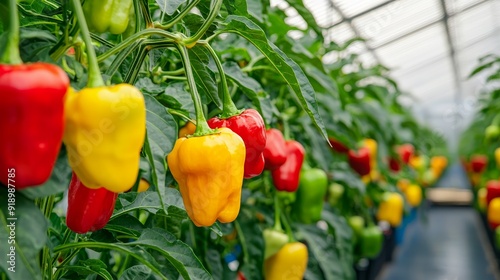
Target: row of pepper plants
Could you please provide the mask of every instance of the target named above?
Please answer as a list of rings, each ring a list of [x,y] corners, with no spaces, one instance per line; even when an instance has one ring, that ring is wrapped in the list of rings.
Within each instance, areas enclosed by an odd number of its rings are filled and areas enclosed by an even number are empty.
[[[495,237],[495,244],[497,252],[500,252],[500,176],[499,168],[500,164],[500,115],[498,115],[500,91],[498,84],[500,77],[500,57],[492,54],[479,58],[479,65],[471,72],[470,78],[481,74],[485,79],[481,92],[479,94],[475,114],[471,123],[468,128],[464,131],[460,140],[459,149],[462,164],[468,175],[473,190],[475,201],[475,206],[481,214],[485,216],[489,224],[490,235]]]
[[[0,129],[3,134],[0,146],[1,188],[0,270],[4,279],[355,279],[354,264],[361,258],[376,258],[382,247],[383,235],[378,223],[383,222],[397,228],[406,212],[420,205],[426,188],[433,185],[447,166],[446,143],[442,137],[420,124],[398,100],[402,93],[383,65],[364,66],[350,47],[363,39],[354,38],[341,45],[324,38],[325,32],[300,0],[287,1],[307,24],[306,30],[286,24],[286,12],[264,0],[187,0],[165,1],[141,0],[29,1],[1,0]],[[324,54],[337,56],[333,64],[322,63]],[[290,38],[291,32],[301,36]]]

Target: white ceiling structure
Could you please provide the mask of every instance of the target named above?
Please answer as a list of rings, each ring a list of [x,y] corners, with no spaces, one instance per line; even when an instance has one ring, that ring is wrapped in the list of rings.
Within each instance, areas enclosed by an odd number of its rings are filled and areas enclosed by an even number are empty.
[[[442,133],[450,139],[452,145],[456,144],[456,140],[473,115],[477,97],[484,85],[485,75],[467,79],[468,75],[477,65],[479,57],[492,53],[500,54],[500,0],[303,0],[306,7],[311,11],[319,25],[324,28],[324,37],[338,43],[342,43],[354,37],[363,37],[367,42],[358,42],[352,45],[351,49],[359,54],[364,64],[371,65],[379,62],[391,69],[391,75],[399,84],[402,90],[409,93],[401,98],[402,103],[411,107],[419,119]],[[307,26],[294,9],[283,0],[275,0],[270,3],[284,10],[288,14],[287,23],[299,27]],[[324,59],[327,64],[331,58],[325,55]]]

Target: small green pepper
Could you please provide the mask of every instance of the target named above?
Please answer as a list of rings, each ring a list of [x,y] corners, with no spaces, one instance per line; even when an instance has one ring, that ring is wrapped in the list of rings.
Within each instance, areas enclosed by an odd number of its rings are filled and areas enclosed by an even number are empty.
[[[381,230],[377,226],[373,225],[363,229],[361,234],[360,243],[361,254],[363,257],[372,258],[376,257],[380,252],[382,248],[383,242],[383,235]]]
[[[302,170],[300,177],[300,183],[297,192],[297,199],[293,207],[295,213],[299,221],[303,223],[314,223],[321,220],[321,214],[323,207],[324,198],[327,192],[328,186],[328,179],[326,174],[323,170],[315,168]]]
[[[90,31],[100,33],[109,32],[113,34],[121,34],[127,29],[131,12],[130,11],[133,7],[133,0],[86,0],[83,6],[84,14]]]

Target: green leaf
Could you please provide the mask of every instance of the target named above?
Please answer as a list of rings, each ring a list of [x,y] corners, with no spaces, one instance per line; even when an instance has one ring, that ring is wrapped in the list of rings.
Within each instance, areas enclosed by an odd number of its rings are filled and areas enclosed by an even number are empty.
[[[165,188],[164,194],[163,207],[161,204],[158,192],[149,191],[138,193],[134,192],[124,193],[119,195],[115,206],[115,210],[111,219],[113,219],[129,212],[141,209],[145,210],[155,215],[160,210],[164,210],[168,214],[168,210],[176,211],[176,213],[185,212],[185,210],[180,193],[176,189],[170,188]]]
[[[302,106],[327,141],[328,139],[327,132],[319,114],[314,90],[304,73],[297,63],[287,57],[283,52],[267,39],[266,35],[262,29],[254,23],[246,18],[232,15],[227,17],[224,26],[219,32],[223,33],[226,32],[238,34],[246,39],[254,45],[269,61],[277,71],[277,72],[291,88],[296,95]]]
[[[322,213],[322,217],[329,225],[334,231],[336,247],[339,252],[339,256],[341,260],[342,269],[343,275],[342,279],[355,279],[355,273],[352,264],[354,263],[353,252],[353,233],[352,229],[348,224],[344,217],[333,213],[332,208],[328,205],[324,205],[326,206]]]
[[[158,278],[154,277],[152,271],[147,266],[143,265],[136,265],[131,267],[130,267],[123,271],[123,273],[119,276],[119,280],[137,280],[135,279],[148,280],[156,279]]]
[[[68,188],[71,177],[71,169],[68,164],[66,148],[62,148],[59,153],[58,158],[54,166],[51,176],[48,181],[41,185],[37,187],[28,188],[20,191],[23,195],[30,199],[41,198],[56,194],[63,192]]]
[[[8,192],[7,188],[1,186],[0,191],[0,239],[2,250],[0,257],[0,267],[11,280],[42,279],[39,264],[39,252],[47,244],[47,237],[48,223],[45,217],[37,206],[33,202],[17,192]],[[15,254],[14,259],[7,254]],[[10,259],[15,261],[9,264]],[[10,201],[14,203],[9,205]]]
[[[213,279],[208,272],[203,266],[201,262],[188,245],[177,239],[170,233],[162,229],[156,228],[154,229],[148,229],[144,230],[140,238],[136,241],[126,244],[129,245],[139,245],[147,248],[156,250],[166,257],[168,261],[174,265],[174,266],[184,279]]]
[[[107,271],[107,267],[105,263],[100,260],[96,259],[90,259],[86,260],[80,260],[77,265],[71,265],[65,266],[65,269],[76,272],[80,276],[86,276],[96,274],[100,276],[106,280],[113,280],[113,278],[109,272]]]
[[[318,25],[313,15],[305,6],[302,0],[288,0],[287,2],[294,8],[295,8],[298,13],[304,20],[307,24],[317,35],[319,37],[318,40],[323,41],[324,41],[321,28]]]
[[[161,10],[162,11],[168,15],[171,16],[176,12],[179,7],[187,1],[188,0],[156,0],[156,2],[159,6]]]
[[[210,98],[220,110],[222,107],[222,103],[219,96],[217,84],[214,77],[214,73],[208,68],[210,61],[210,55],[206,49],[202,46],[196,46],[189,49],[188,52],[194,76],[198,91],[203,95]]]
[[[254,214],[255,209],[253,211],[249,208],[243,206],[235,223],[239,240],[243,249],[243,262],[240,269],[248,279],[262,279],[262,271],[264,254],[263,250],[264,246],[264,242],[261,228],[259,227],[259,223]]]
[[[325,231],[313,225],[298,225],[298,236],[306,241],[308,246],[308,250],[313,257],[317,260],[326,279],[344,279],[342,269],[339,263],[340,259],[335,247],[335,244],[332,236]]]

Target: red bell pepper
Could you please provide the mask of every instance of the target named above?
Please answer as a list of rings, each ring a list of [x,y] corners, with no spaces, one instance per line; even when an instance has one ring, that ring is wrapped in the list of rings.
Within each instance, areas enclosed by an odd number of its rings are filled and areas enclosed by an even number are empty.
[[[335,152],[339,153],[344,154],[348,153],[349,149],[342,143],[334,138],[330,137],[329,138],[329,142],[331,146],[331,147]]]
[[[488,163],[488,159],[487,156],[479,154],[475,154],[477,155],[472,155],[471,158],[470,163],[472,171],[476,173],[482,173],[485,169]]]
[[[300,173],[304,158],[305,151],[302,145],[298,141],[290,140],[285,143],[287,153],[287,157],[286,162],[277,169],[272,172],[272,176],[274,185],[276,189],[280,191],[293,192],[297,190],[299,183]]]
[[[77,233],[81,233],[82,234],[91,231],[96,231],[103,228],[108,222],[113,212],[115,204],[118,194],[101,187],[102,188],[95,189],[87,188],[78,178],[75,173],[73,173],[68,192],[68,205],[66,219],[66,223],[69,229]]]
[[[408,164],[409,162],[411,157],[414,153],[415,152],[414,147],[412,144],[403,144],[397,148],[397,151],[403,163]]]
[[[487,206],[494,198],[499,197],[500,197],[500,181],[498,180],[491,180],[486,183],[487,194],[486,196]]]
[[[16,1],[2,1],[3,31],[3,37],[0,43],[0,129],[2,134],[0,145],[0,168],[5,175],[0,176],[0,181],[4,184],[12,183],[16,189],[21,189],[42,184],[49,178],[56,160],[62,141],[64,125],[64,97],[69,86],[69,80],[65,72],[55,65],[44,63],[23,64],[19,52],[19,21]],[[10,183],[7,177],[7,170],[14,175]]]
[[[401,168],[400,164],[398,160],[392,157],[390,157],[389,160],[389,166],[390,170],[397,173],[398,172],[402,169]]]
[[[349,164],[353,170],[357,172],[360,176],[364,176],[370,174],[371,169],[370,164],[370,151],[367,147],[363,147],[358,150],[359,151],[349,150],[348,154],[348,158]]]
[[[214,117],[208,120],[208,124],[212,129],[216,128],[227,127],[240,136],[244,142],[246,149],[246,154],[244,170],[244,178],[251,178],[259,175],[262,173],[265,164],[263,152],[266,145],[266,132],[263,119],[257,111],[253,109],[246,109],[240,114],[224,119]]]
[[[265,161],[265,170],[274,170],[278,168],[283,164],[284,164],[287,158],[287,154],[285,146],[286,146],[285,140],[282,133],[277,129],[271,128],[266,131],[266,135],[267,139],[265,148],[263,153]]]

